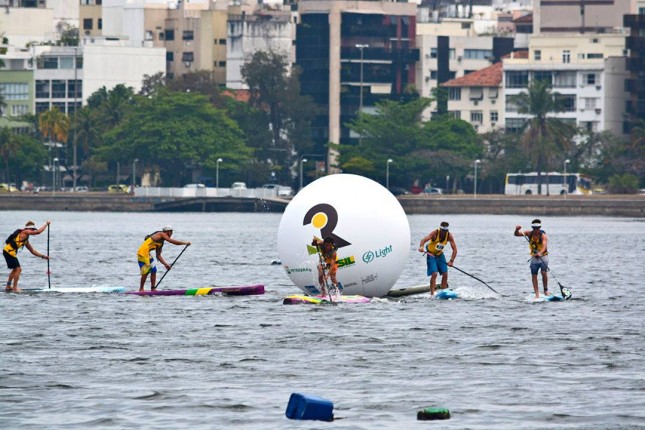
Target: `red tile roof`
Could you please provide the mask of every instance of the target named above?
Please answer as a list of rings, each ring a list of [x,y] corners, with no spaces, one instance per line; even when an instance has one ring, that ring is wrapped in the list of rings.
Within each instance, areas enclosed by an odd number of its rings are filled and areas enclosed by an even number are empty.
[[[230,97],[240,102],[248,102],[250,98],[250,94],[248,90],[235,90],[227,89],[223,91],[222,90],[222,95]]]
[[[473,72],[461,77],[445,82],[440,86],[447,87],[498,87],[502,82],[502,62],[498,62],[486,68]]]

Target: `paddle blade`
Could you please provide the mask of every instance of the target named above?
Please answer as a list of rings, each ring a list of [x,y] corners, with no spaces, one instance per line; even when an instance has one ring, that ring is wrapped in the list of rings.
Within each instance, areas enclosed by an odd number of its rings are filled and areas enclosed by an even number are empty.
[[[561,293],[564,299],[567,300],[571,298],[572,294],[572,293],[568,288],[561,285],[560,284]]]

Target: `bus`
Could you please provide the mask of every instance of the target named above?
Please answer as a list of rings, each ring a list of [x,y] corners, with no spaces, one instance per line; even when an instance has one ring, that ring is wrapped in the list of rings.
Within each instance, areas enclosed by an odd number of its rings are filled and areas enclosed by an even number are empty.
[[[566,173],[566,181],[564,174],[557,172],[541,172],[541,179],[542,184],[541,195],[546,195],[548,189],[548,194],[554,195],[563,195],[567,194],[582,195],[591,194],[591,180],[588,178],[578,173]],[[505,195],[538,195],[538,177],[537,172],[530,172],[528,173],[510,173],[506,174],[505,189]]]

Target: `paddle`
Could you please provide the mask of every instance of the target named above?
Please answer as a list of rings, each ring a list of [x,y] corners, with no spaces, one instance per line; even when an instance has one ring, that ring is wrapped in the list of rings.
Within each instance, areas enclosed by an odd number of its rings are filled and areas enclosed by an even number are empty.
[[[50,268],[50,262],[49,258],[50,252],[50,225],[48,225],[47,230],[47,257],[48,255],[47,262],[47,270],[48,286],[49,290],[51,288],[51,284],[50,275],[51,275]]]
[[[562,297],[566,300],[570,299],[572,295],[571,291],[560,283],[555,275],[547,265],[547,272],[550,272],[553,276],[554,279],[558,285],[559,285]],[[523,230],[520,230],[522,234],[522,236],[526,239],[530,246],[530,239],[525,235]],[[541,261],[542,261],[541,257],[534,256],[537,258]]]
[[[323,280],[325,288],[327,291],[330,302],[334,303],[331,293],[331,289],[327,279],[327,275],[325,272],[325,263],[322,254],[320,246],[316,243],[316,247],[319,258],[319,260],[321,268]]]
[[[485,285],[491,290],[497,294],[502,295],[494,289],[485,282],[482,280],[464,271],[453,265],[452,268],[453,268],[468,276],[477,280]]]
[[[190,245],[186,245],[180,253],[175,259],[170,266],[170,269],[166,271],[159,281],[155,287],[155,291],[161,283],[165,277],[166,275],[174,265],[184,252]]]

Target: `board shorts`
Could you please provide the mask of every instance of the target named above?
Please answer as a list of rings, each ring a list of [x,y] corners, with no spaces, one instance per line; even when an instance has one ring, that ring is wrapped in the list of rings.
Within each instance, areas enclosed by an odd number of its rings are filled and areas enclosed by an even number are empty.
[[[431,254],[427,254],[427,276],[431,276],[434,273],[439,272],[440,275],[442,275],[448,271],[448,267],[444,253],[443,253],[438,256],[432,256]]]
[[[141,275],[147,275],[151,273],[157,273],[157,269],[154,258],[149,255],[145,256],[137,255],[138,264],[139,266]]]
[[[533,275],[537,275],[540,269],[542,273],[544,273],[548,271],[548,256],[544,256],[539,258],[537,257],[532,257],[530,261],[530,266],[531,274]]]
[[[20,267],[20,264],[18,258],[9,254],[9,253],[3,250],[3,255],[6,261],[7,267],[12,270]]]

